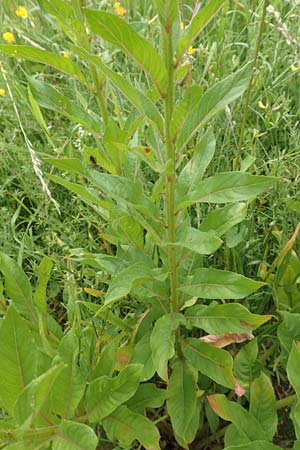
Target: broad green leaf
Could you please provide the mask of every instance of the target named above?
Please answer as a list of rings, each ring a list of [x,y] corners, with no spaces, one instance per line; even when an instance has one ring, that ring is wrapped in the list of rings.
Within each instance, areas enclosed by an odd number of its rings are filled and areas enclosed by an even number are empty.
[[[172,371],[167,390],[167,407],[171,422],[175,435],[180,438],[181,444],[184,448],[188,448],[189,439],[187,436],[189,432],[189,427],[195,413],[196,403],[197,380],[198,374],[196,370],[192,367],[183,359],[177,359],[172,366]]]
[[[177,138],[176,146],[179,151],[192,139],[197,131],[202,127],[215,115],[226,107],[231,102],[241,96],[248,86],[251,73],[248,65],[244,68],[218,82],[215,85],[205,92],[200,101],[195,106],[188,111],[179,127],[174,134]]]
[[[115,275],[109,287],[105,299],[105,305],[111,304],[113,302],[125,296],[130,293],[133,288],[137,286],[146,282],[150,282],[154,280],[164,281],[168,275],[166,273],[161,271],[161,269],[153,269],[146,264],[141,262],[136,262]]]
[[[204,231],[206,232],[212,230],[220,237],[237,224],[244,220],[246,216],[247,210],[247,203],[237,203],[232,205],[229,204],[222,208],[217,208],[209,212],[207,216],[204,218],[199,227],[199,231]]]
[[[114,341],[111,341],[104,349],[101,353],[99,357],[96,365],[94,370],[92,374],[92,379],[95,379],[104,376],[112,377],[115,368],[116,360],[116,352],[115,345]]]
[[[175,352],[175,335],[177,327],[183,322],[183,316],[178,313],[174,313],[165,315],[158,319],[155,324],[151,335],[150,342],[151,347],[152,351],[152,355],[154,366],[158,374],[164,381],[168,381],[168,361],[174,356]]]
[[[132,27],[123,20],[115,15],[107,12],[85,9],[85,13],[87,18],[88,23],[92,31],[118,47],[137,63],[148,75],[162,96],[165,94],[167,82],[167,75],[164,62],[155,49],[149,42],[136,33]]]
[[[70,59],[60,55],[44,50],[32,46],[22,45],[0,45],[0,51],[10,56],[21,59],[41,63],[55,68],[75,78],[82,83],[86,84],[85,77],[75,62]]]
[[[187,227],[182,234],[183,240],[179,239],[174,246],[182,247],[192,251],[200,254],[207,255],[214,253],[222,244],[222,240],[218,237],[214,231],[203,232],[191,227]],[[175,244],[168,244],[173,246]]]
[[[178,202],[190,192],[194,190],[201,181],[206,170],[213,157],[215,149],[216,141],[213,133],[212,128],[209,128],[200,141],[194,148],[192,157],[187,163],[181,172],[176,183],[176,197]]]
[[[79,350],[79,344],[78,339],[73,330],[70,330],[62,339],[58,348],[58,355],[53,359],[53,364],[65,363],[65,368],[58,376],[51,392],[51,398],[52,410],[62,418],[68,418],[73,416],[74,412],[80,401],[84,393],[86,387],[86,383],[82,368],[80,368],[78,364]]]
[[[162,406],[166,399],[167,394],[165,389],[158,389],[154,384],[148,383],[142,383],[139,387],[133,397],[127,402],[127,406],[132,410],[139,413],[143,414],[146,407],[147,408],[158,408]]]
[[[191,45],[194,40],[213,18],[224,4],[225,0],[210,0],[209,3],[202,7],[192,20],[188,27],[187,27],[180,40],[178,41],[176,51],[178,61],[180,60],[185,50]]]
[[[59,158],[47,157],[43,160],[50,164],[62,171],[67,171],[68,173],[72,173],[76,174],[85,175],[86,170],[84,166],[79,158]]]
[[[101,132],[101,119],[90,111],[88,112],[84,111],[81,107],[62,94],[58,92],[55,88],[48,84],[33,78],[29,78],[30,88],[35,99],[41,107],[52,110],[66,117],[73,122],[79,123],[92,132],[99,133]]]
[[[98,442],[98,438],[93,429],[85,424],[67,420],[63,420],[60,425],[53,440],[52,446],[52,450],[95,450],[97,446]]]
[[[194,190],[184,197],[177,207],[177,211],[193,204],[202,202],[207,203],[228,203],[241,201],[256,197],[274,185],[276,178],[264,176],[257,176],[242,172],[226,172],[224,173],[219,173],[212,177],[208,178],[200,183],[198,185]]]
[[[27,322],[21,318],[14,308],[10,306],[7,311],[6,315],[1,325],[0,332],[0,340],[1,344],[0,349],[0,403],[2,408],[12,415],[14,403],[20,394],[26,386],[35,377],[37,368],[37,351],[35,342]]]
[[[133,412],[125,406],[121,406],[115,410],[112,414],[103,420],[103,426],[110,440],[117,438],[120,443],[125,446],[130,447],[134,440],[138,440],[146,450],[160,450],[159,442],[160,436],[158,430],[155,426],[152,421],[142,415],[137,414]]]
[[[230,446],[225,448],[224,450],[283,450],[282,448],[275,445],[264,440],[258,440],[249,443],[235,446]]]
[[[265,432],[258,421],[249,412],[236,402],[230,401],[222,394],[214,394],[208,396],[208,400],[211,407],[222,419],[232,422],[238,429],[241,434],[247,438],[249,442],[259,440],[265,440]]]
[[[26,427],[34,423],[36,419],[41,420],[40,414],[46,418],[46,414],[51,412],[51,404],[50,400],[51,396],[51,391],[58,376],[66,366],[63,363],[49,369],[48,371],[29,383],[17,399],[14,408],[14,416],[20,425],[26,423]]]
[[[163,133],[163,122],[162,117],[158,110],[148,97],[135,87],[121,74],[115,72],[102,62],[100,57],[89,53],[81,47],[72,46],[77,55],[86,61],[96,66],[104,76],[106,76],[109,80],[131,103],[139,112],[143,117],[147,117],[151,122],[155,124],[160,132]]]
[[[121,405],[134,395],[139,385],[142,369],[143,368],[141,364],[131,364],[121,371],[117,377],[111,378],[104,376],[96,379],[91,382],[87,391],[87,413],[91,422],[97,422],[109,415]]]
[[[265,439],[271,442],[275,433],[276,433],[278,420],[277,415],[276,400],[273,387],[271,382],[267,375],[262,372],[259,377],[254,380],[251,385],[250,390],[250,408],[249,410],[252,415],[259,423],[264,430],[265,434]]]
[[[178,290],[192,296],[208,299],[239,299],[244,298],[263,286],[265,283],[255,281],[245,277],[237,273],[211,268],[200,268],[191,276],[187,277],[184,285],[179,286]]]
[[[299,377],[300,357],[300,343],[293,341],[287,365],[287,373],[289,381],[296,393],[297,397],[297,402],[292,408],[291,413],[291,417],[293,421],[296,436],[298,441],[300,438],[300,381]]]
[[[179,17],[179,5],[178,0],[153,0],[153,2],[158,12],[158,16],[161,23],[165,28],[167,32],[171,32],[172,27],[173,23],[177,21]]]
[[[155,372],[155,368],[153,363],[152,352],[150,344],[150,340],[151,332],[147,332],[135,345],[131,357],[130,363],[133,364],[138,363],[143,365],[143,369],[141,377],[141,381],[146,381],[152,378]]]
[[[195,305],[185,310],[185,319],[189,328],[196,327],[205,330],[207,333],[217,335],[225,333],[246,333],[255,329],[271,319],[272,315],[261,315],[253,314],[244,306],[238,303],[226,304],[212,304],[208,306],[200,305]]]
[[[300,450],[300,441],[298,440],[296,441],[294,441],[294,446],[293,446],[292,450]]]
[[[293,313],[286,311],[280,311],[280,316],[281,314],[283,320],[278,327],[277,332],[280,343],[284,351],[287,356],[290,352],[292,347],[293,341],[300,341],[300,314],[293,312]]]
[[[239,382],[244,387],[249,387],[251,382],[259,375],[261,368],[261,364],[257,361],[258,353],[258,348],[257,339],[255,339],[243,346],[237,354],[234,359],[234,372]]]
[[[30,283],[28,279],[22,269],[13,260],[3,253],[0,253],[0,270],[3,274],[5,279],[5,288],[7,296],[11,299],[13,305],[18,312],[26,317],[31,319],[36,320],[36,313],[32,296],[32,291]]]
[[[190,338],[181,341],[182,350],[184,355],[191,365],[205,375],[221,385],[231,388],[235,388],[235,380],[232,372],[233,364],[232,358],[229,352],[211,346],[206,343],[194,338]]]
[[[39,281],[34,294],[34,301],[41,311],[45,314],[47,313],[47,286],[53,266],[53,262],[49,257],[45,256],[42,260],[37,270],[38,278],[39,276]]]

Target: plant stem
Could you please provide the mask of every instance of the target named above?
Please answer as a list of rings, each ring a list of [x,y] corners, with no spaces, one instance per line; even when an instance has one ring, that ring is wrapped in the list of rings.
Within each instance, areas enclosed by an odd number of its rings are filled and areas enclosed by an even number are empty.
[[[276,404],[276,409],[278,410],[286,407],[289,406],[293,405],[297,400],[297,395],[295,394],[288,396],[282,399],[277,401]]]
[[[248,117],[248,113],[250,97],[253,85],[253,81],[257,71],[258,67],[257,68],[258,55],[264,29],[266,13],[268,4],[269,4],[269,0],[264,0],[263,9],[260,24],[258,36],[256,42],[255,52],[254,56],[252,73],[246,93],[243,113],[242,122],[240,133],[238,146],[236,156],[233,162],[233,170],[236,171],[238,167],[239,163],[244,140],[245,131]]]
[[[167,220],[168,242],[172,243],[176,241],[176,228],[175,205],[175,193],[176,167],[175,146],[172,140],[170,129],[174,103],[174,69],[173,58],[172,29],[167,22],[165,29],[163,29],[164,45],[164,55],[166,63],[168,75],[168,83],[167,92],[164,100],[165,116],[165,143],[167,156],[166,191],[166,206]],[[176,253],[176,247],[168,246],[167,250],[168,256],[168,266],[170,281],[170,292],[172,308],[173,312],[177,311],[177,276]]]

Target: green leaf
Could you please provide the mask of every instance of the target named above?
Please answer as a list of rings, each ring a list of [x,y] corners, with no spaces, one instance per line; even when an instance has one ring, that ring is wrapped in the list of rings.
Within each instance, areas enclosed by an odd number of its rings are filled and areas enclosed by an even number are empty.
[[[39,124],[42,129],[43,129],[47,136],[49,136],[49,130],[47,126],[46,122],[40,108],[38,104],[34,98],[30,89],[29,85],[28,84],[28,96],[32,111],[33,114],[35,118]]]
[[[176,194],[177,202],[179,202],[190,192],[195,189],[202,179],[205,172],[213,157],[215,150],[216,142],[211,126],[201,139],[199,143],[194,148],[192,157],[187,163],[181,172],[176,183]]]
[[[267,375],[262,372],[259,377],[254,380],[251,385],[250,392],[250,408],[249,410],[252,415],[259,423],[264,430],[265,434],[265,440],[272,441],[277,429],[277,424],[278,420],[277,415],[276,400],[273,387],[271,382]]]
[[[239,299],[244,298],[263,286],[265,283],[255,281],[236,273],[210,268],[200,268],[191,276],[187,277],[185,285],[181,285],[178,289],[180,291],[195,297],[209,299]]]
[[[194,108],[190,108],[184,118],[180,126],[175,132],[173,139],[177,136],[177,143],[176,143],[178,151],[181,151],[184,147],[194,136],[196,132],[208,122],[211,118],[222,110],[231,102],[235,100],[243,94],[249,84],[251,72],[248,65],[240,70],[218,82],[212,87],[205,92],[200,101],[195,104]]]
[[[19,395],[30,381],[35,377],[37,368],[37,352],[35,343],[27,322],[21,318],[14,308],[10,306],[7,311],[6,315],[1,325],[0,332],[0,340],[1,344],[0,349],[0,401],[1,407],[5,409],[8,413],[12,414],[14,404]]]
[[[44,417],[51,412],[51,407],[50,398],[52,389],[56,379],[65,367],[64,363],[51,368],[46,372],[37,378],[31,381],[25,388],[18,398],[14,406],[14,416],[20,425],[25,424],[28,426],[35,423],[36,418],[41,421],[40,414]]]
[[[276,178],[272,177],[250,175],[250,174],[242,172],[227,172],[223,173],[219,173],[199,183],[195,190],[191,191],[188,195],[184,197],[177,207],[177,211],[182,209],[195,203],[203,202],[206,203],[228,203],[241,201],[256,197],[274,185]]]
[[[168,33],[169,32],[174,22],[176,22],[179,18],[179,7],[178,0],[153,0],[153,2],[158,12],[158,16],[161,23],[166,29]]]
[[[139,112],[142,116],[146,118],[156,125],[161,134],[163,133],[163,122],[161,114],[148,97],[130,83],[123,75],[113,71],[101,61],[100,57],[89,53],[81,47],[71,46],[77,55],[85,61],[89,62],[97,67],[103,75],[107,77],[112,84],[124,95]]]
[[[187,309],[185,313],[185,317],[188,328],[196,327],[205,330],[207,333],[217,335],[225,333],[246,333],[255,329],[271,319],[272,315],[259,315],[250,313],[248,309],[239,303],[226,304],[212,304],[208,306],[200,305],[193,306]]]
[[[233,364],[232,358],[229,352],[211,346],[206,343],[194,338],[190,338],[181,341],[182,349],[184,355],[191,365],[202,373],[221,385],[226,387],[233,388],[235,387],[235,380],[232,372]]]
[[[53,67],[75,78],[79,81],[85,85],[86,83],[85,77],[81,71],[78,67],[75,62],[70,59],[63,56],[31,46],[23,45],[0,45],[0,51],[8,55],[13,57],[40,63]]]
[[[84,166],[79,158],[59,158],[47,157],[43,160],[50,164],[59,169],[59,170],[66,171],[69,173],[84,175],[86,171],[85,166]]]
[[[208,400],[211,407],[222,419],[232,422],[238,429],[240,434],[246,437],[249,442],[259,440],[265,440],[265,432],[262,428],[259,422],[249,412],[236,402],[230,401],[222,394],[214,394],[208,396]]]
[[[280,315],[284,318],[278,327],[277,332],[280,343],[284,350],[287,355],[290,353],[292,347],[293,341],[300,341],[300,314],[293,312],[293,313],[285,311],[280,311]]]
[[[132,27],[123,20],[115,15],[107,12],[85,9],[85,13],[87,18],[88,23],[92,31],[118,47],[138,64],[148,75],[153,82],[160,93],[163,96],[165,92],[167,83],[167,75],[165,65],[162,59],[152,45],[146,40],[136,33]]]
[[[105,376],[95,379],[90,384],[87,393],[87,413],[91,422],[97,422],[109,415],[123,403],[133,396],[139,386],[142,369],[143,368],[141,364],[131,364],[122,370],[117,377],[111,378]]]
[[[5,286],[6,292],[8,296],[11,300],[13,305],[18,312],[26,317],[31,319],[36,320],[36,313],[32,296],[32,291],[30,283],[28,279],[23,271],[18,264],[13,261],[13,260],[3,253],[0,253],[0,270],[3,274],[5,279]]]
[[[249,443],[235,446],[230,446],[225,448],[224,450],[283,450],[282,448],[275,445],[264,440],[258,440]]]
[[[300,343],[294,341],[292,345],[287,365],[287,373],[289,381],[296,393],[297,397],[297,403],[292,407],[291,416],[294,426],[297,440],[300,440],[300,381],[299,377],[300,357]]]
[[[137,286],[146,282],[150,282],[154,280],[164,281],[168,275],[160,270],[162,269],[153,269],[146,264],[141,262],[136,262],[115,275],[109,287],[105,299],[105,305],[110,304],[123,297],[130,293],[133,288]]]
[[[208,214],[203,220],[199,226],[199,230],[206,232],[212,230],[220,237],[237,224],[241,222],[245,219],[247,211],[247,203],[237,203],[232,205],[229,204],[222,208],[218,208],[211,211]]]
[[[50,85],[33,78],[28,78],[32,93],[35,99],[41,107],[55,111],[73,121],[82,125],[91,132],[100,133],[101,131],[101,119],[90,112],[92,111],[86,112],[82,108],[65,96],[57,91],[57,90]]]
[[[224,4],[225,0],[212,0],[203,7],[201,7],[200,11],[195,15],[190,24],[186,29],[181,38],[177,44],[176,53],[179,62],[185,50],[191,45],[194,40],[213,18]]]
[[[97,446],[98,442],[98,438],[93,429],[86,425],[73,421],[63,420],[60,425],[56,434],[55,438],[53,439],[52,450],[95,450]]]
[[[37,274],[39,278],[39,281],[34,294],[34,300],[35,304],[39,307],[43,314],[47,314],[47,286],[53,266],[52,260],[46,256],[42,260],[37,270]]]
[[[92,374],[92,379],[95,379],[104,376],[112,377],[115,368],[116,362],[116,354],[115,345],[114,341],[111,341],[104,349],[101,353],[98,360],[95,368]]]
[[[191,227],[187,227],[182,234],[185,240],[181,240],[180,237],[176,244],[170,243],[167,245],[182,247],[195,252],[199,254],[208,255],[213,253],[222,245],[222,240],[218,237],[214,231],[203,232]]]
[[[235,375],[240,383],[242,383],[243,387],[249,387],[251,382],[259,375],[261,368],[261,364],[257,360],[258,352],[258,348],[257,339],[255,339],[243,346],[237,354],[234,359],[234,371]]]
[[[172,366],[172,373],[169,382],[167,392],[168,397],[167,402],[167,407],[171,422],[175,435],[179,437],[181,442],[181,446],[188,447],[190,436],[188,436],[191,422],[195,413],[196,403],[197,380],[198,376],[197,372],[183,359],[177,359]]]
[[[144,365],[141,377],[141,381],[146,381],[152,378],[155,372],[155,368],[153,363],[152,352],[150,344],[150,340],[151,332],[147,332],[135,345],[131,357],[130,363],[133,364],[138,363]]]
[[[160,437],[157,429],[153,423],[147,418],[133,412],[125,406],[121,406],[103,421],[103,426],[110,440],[113,441],[116,437],[120,443],[125,446],[130,447],[134,440],[138,440],[146,450],[160,450],[159,441]]]
[[[78,365],[79,349],[79,344],[78,339],[73,330],[70,330],[62,339],[58,348],[58,355],[53,359],[53,364],[65,363],[65,368],[58,376],[51,392],[51,401],[53,412],[60,415],[60,417],[65,418],[72,417],[85,391],[86,383],[83,371]]]
[[[175,335],[177,327],[183,322],[183,316],[177,312],[172,314],[168,314],[163,316],[156,321],[154,328],[151,335],[150,342],[151,347],[152,351],[152,355],[154,366],[158,374],[164,381],[168,381],[168,361],[174,356],[175,352]]]
[[[165,389],[158,389],[154,384],[148,383],[142,383],[139,387],[133,397],[127,402],[127,406],[132,410],[139,413],[143,414],[145,408],[158,408],[162,406],[166,399],[167,394]]]

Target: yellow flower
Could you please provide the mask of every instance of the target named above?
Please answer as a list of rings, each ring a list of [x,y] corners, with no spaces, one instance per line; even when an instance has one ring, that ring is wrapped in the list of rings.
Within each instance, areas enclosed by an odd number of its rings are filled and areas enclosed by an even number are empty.
[[[115,2],[114,4],[114,8],[117,9],[120,7],[120,2]]]
[[[192,47],[194,46],[189,46],[187,51],[189,55],[192,55],[190,56],[194,55],[196,50]]]
[[[291,71],[294,72],[298,71],[298,67],[293,64],[290,66]]]
[[[13,33],[9,32],[5,32],[4,34],[3,32],[3,36],[2,34],[4,40],[11,44],[12,43],[13,43],[15,39],[14,40],[14,36]]]
[[[127,11],[124,7],[122,7],[120,2],[115,2],[114,4],[114,8],[117,14],[122,17]]]
[[[0,96],[4,96],[6,93],[6,91],[4,89],[0,88]]]
[[[28,17],[28,12],[25,7],[21,6],[18,6],[17,10],[15,12],[17,16],[22,18],[25,19]]]
[[[63,57],[68,59],[68,57],[69,59],[71,55],[70,51],[66,50],[67,51],[63,51]]]

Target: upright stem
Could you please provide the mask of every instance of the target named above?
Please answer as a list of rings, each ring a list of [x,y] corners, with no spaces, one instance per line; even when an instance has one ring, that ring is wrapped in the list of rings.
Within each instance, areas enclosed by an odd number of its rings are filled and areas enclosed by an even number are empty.
[[[168,170],[166,176],[166,205],[167,221],[168,239],[169,243],[175,243],[176,239],[175,196],[176,168],[175,146],[172,141],[171,130],[170,131],[174,104],[174,72],[173,55],[172,28],[167,24],[163,31],[164,43],[164,56],[166,63],[168,75],[168,85],[166,95],[164,100],[165,116],[165,142],[167,157]],[[176,253],[176,247],[168,246],[167,250],[168,254],[168,265],[170,281],[170,289],[172,309],[174,313],[177,309],[177,276]]]
[[[264,0],[262,15],[260,23],[259,31],[258,36],[256,41],[256,45],[253,63],[253,68],[252,73],[246,93],[243,113],[242,122],[239,140],[236,156],[233,163],[233,171],[237,170],[243,145],[244,140],[244,136],[247,122],[250,97],[253,85],[253,82],[257,68],[258,55],[263,33],[264,27],[267,8],[268,4],[269,4],[269,0]]]

